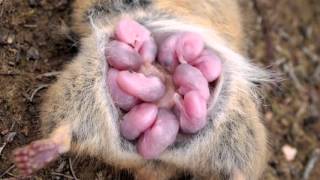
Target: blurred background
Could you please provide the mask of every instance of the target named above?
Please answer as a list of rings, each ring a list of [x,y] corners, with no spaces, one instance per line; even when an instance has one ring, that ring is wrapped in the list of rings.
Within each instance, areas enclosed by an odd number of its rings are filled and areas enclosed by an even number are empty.
[[[270,150],[271,158],[266,172],[263,179],[293,179],[297,180],[304,179],[317,180],[320,176],[320,0],[240,0],[245,17],[244,21],[250,24],[246,30],[249,46],[248,51],[249,55],[257,64],[282,74],[282,81],[267,89],[267,96],[264,100],[262,110],[270,138]],[[78,45],[76,35],[68,35],[72,0],[0,0],[0,179],[16,177],[18,173],[10,158],[10,154],[14,148],[27,143],[39,137],[39,130],[38,105],[41,100],[41,96],[48,85],[54,81],[56,76],[65,64],[76,54]],[[127,179],[131,176],[126,171],[113,169],[91,159],[67,155],[58,160],[55,164],[37,174],[34,179],[93,179]]]

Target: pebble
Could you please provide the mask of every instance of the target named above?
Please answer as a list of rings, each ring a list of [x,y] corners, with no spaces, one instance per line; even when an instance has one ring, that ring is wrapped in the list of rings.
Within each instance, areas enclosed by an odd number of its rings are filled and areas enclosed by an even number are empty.
[[[38,49],[34,47],[32,47],[28,49],[27,54],[27,59],[30,60],[37,60],[41,57],[40,56]]]
[[[293,161],[295,158],[297,154],[297,149],[289,145],[285,145],[282,147],[282,151],[284,155],[286,160],[289,162]]]
[[[29,6],[31,7],[35,7],[39,5],[39,3],[40,5],[39,0],[28,0]]]

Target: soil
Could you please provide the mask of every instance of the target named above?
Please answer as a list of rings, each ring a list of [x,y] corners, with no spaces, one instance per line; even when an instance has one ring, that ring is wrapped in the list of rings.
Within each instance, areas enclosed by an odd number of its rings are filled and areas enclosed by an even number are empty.
[[[263,179],[271,180],[276,179],[319,179],[320,171],[320,42],[320,2],[316,0],[242,0],[245,14],[254,17],[248,20],[252,24],[248,29],[249,56],[254,62],[275,72],[280,75],[281,80],[266,88],[267,97],[262,99],[264,119],[269,132],[271,158]],[[11,153],[15,148],[39,138],[39,103],[41,103],[41,96],[49,84],[55,81],[56,76],[66,63],[68,63],[77,52],[78,39],[69,31],[71,7],[72,0],[24,0],[0,0],[0,179],[16,177],[18,173],[11,160]],[[126,179],[133,177],[124,170],[113,169],[92,158],[70,155],[65,155],[53,164],[36,174],[33,179],[93,179]],[[288,160],[283,151],[283,147],[287,145],[298,151],[293,160]]]

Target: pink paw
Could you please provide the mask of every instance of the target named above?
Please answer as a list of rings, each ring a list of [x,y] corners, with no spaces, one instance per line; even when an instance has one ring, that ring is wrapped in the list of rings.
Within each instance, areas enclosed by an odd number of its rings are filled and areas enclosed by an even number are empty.
[[[40,169],[44,167],[51,162],[56,159],[59,155],[59,149],[58,145],[53,142],[49,140],[37,140],[39,141],[35,141],[28,145],[24,147],[16,149],[14,153],[14,161],[21,174],[21,175],[26,176],[30,175]]]

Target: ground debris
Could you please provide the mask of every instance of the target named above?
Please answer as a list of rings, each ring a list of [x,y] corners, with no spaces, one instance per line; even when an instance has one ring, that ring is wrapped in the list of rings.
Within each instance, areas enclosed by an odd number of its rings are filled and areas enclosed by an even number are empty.
[[[318,148],[314,150],[311,155],[306,165],[303,175],[303,180],[308,180],[310,177],[310,175],[316,164],[320,157],[320,149]]]
[[[15,132],[10,132],[5,135],[3,144],[0,146],[0,156],[2,152],[8,143],[10,143],[14,140],[14,136],[15,137],[17,133]]]
[[[39,1],[41,0],[28,0],[28,2],[30,6],[31,7],[35,7],[41,4],[40,3]]]
[[[282,147],[282,151],[284,155],[286,160],[289,161],[289,162],[294,160],[297,154],[297,149],[289,145],[285,145]]]
[[[34,47],[32,47],[28,49],[27,54],[27,59],[30,60],[37,60],[41,57],[40,56],[38,49]]]

